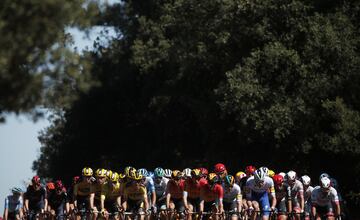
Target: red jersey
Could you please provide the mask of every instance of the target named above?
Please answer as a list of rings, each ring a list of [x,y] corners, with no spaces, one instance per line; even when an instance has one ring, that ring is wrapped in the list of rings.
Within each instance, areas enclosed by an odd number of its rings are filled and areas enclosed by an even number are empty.
[[[185,191],[188,193],[188,197],[192,199],[195,199],[200,197],[200,189],[202,185],[206,185],[207,184],[207,180],[203,178],[201,178],[198,182],[194,182],[192,179],[188,179],[185,181],[184,190]]]
[[[173,180],[169,180],[166,191],[167,193],[171,194],[171,198],[180,199],[182,199],[183,198],[184,184],[185,181],[182,179],[180,181],[176,182]]]
[[[217,200],[223,199],[224,192],[223,187],[219,184],[215,184],[212,188],[208,183],[206,184],[201,186],[200,193],[200,197],[206,202],[211,202]]]

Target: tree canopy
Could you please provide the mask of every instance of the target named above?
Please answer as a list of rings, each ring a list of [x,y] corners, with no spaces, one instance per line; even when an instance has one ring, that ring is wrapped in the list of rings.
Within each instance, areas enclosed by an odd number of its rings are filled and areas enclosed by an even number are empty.
[[[359,3],[348,1],[334,1],[330,4],[320,0],[251,0],[151,0],[145,1],[129,0],[108,7],[98,18],[98,24],[114,26],[120,35],[107,46],[98,46],[85,57],[92,65],[88,74],[100,84],[91,87],[87,92],[79,91],[79,98],[61,112],[50,127],[40,135],[41,152],[33,167],[41,176],[69,178],[79,173],[82,167],[87,166],[120,169],[127,165],[152,168],[159,166],[174,168],[208,166],[223,160],[233,172],[243,169],[247,164],[264,165],[279,171],[294,169],[301,173],[309,173],[315,182],[320,172],[328,172],[338,178],[344,192],[357,192],[360,184],[360,108]]]

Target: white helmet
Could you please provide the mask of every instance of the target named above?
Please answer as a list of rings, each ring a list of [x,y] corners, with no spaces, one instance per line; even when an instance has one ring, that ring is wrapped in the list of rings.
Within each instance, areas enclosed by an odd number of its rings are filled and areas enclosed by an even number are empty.
[[[309,176],[305,175],[304,174],[301,178],[301,180],[304,186],[306,186],[310,185],[311,179]]]
[[[296,172],[294,171],[289,171],[287,174],[287,180],[295,181],[296,177]]]
[[[168,178],[171,178],[172,174],[172,170],[170,169],[165,169],[164,172],[164,176]]]
[[[331,182],[329,178],[327,177],[323,177],[322,179],[321,177],[320,183],[320,187],[323,188],[327,189],[330,188],[331,184]]]
[[[191,169],[189,168],[185,168],[183,171],[183,172],[185,176],[185,177],[189,177],[190,179],[191,175]]]
[[[262,169],[264,172],[267,177],[268,175],[269,169],[266,167],[261,167],[258,169]]]
[[[284,179],[286,175],[284,172],[280,172],[279,175],[281,175]]]
[[[257,169],[254,173],[254,178],[256,182],[263,182],[265,178],[266,175],[263,169]]]
[[[329,174],[325,173],[322,173],[319,177],[319,183],[323,177],[325,177],[330,178]]]

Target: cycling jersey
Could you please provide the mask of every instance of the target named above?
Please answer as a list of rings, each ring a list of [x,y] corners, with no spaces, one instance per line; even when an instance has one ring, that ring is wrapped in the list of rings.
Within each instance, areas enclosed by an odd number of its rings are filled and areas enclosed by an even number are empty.
[[[314,188],[315,187],[309,186],[308,187],[304,192],[304,199],[305,203],[307,203],[311,202],[311,195]]]
[[[331,206],[331,203],[335,203],[338,204],[339,202],[337,192],[334,187],[330,187],[330,190],[327,192],[323,192],[320,186],[316,186],[313,190],[311,196],[311,201],[313,206],[323,206],[323,207],[327,206]]]
[[[191,179],[187,179],[184,184],[184,195],[191,199],[195,199],[200,197],[200,191],[201,185],[203,185],[207,184],[207,180],[202,178],[196,182],[195,182]]]
[[[154,179],[154,184],[156,195],[156,196],[158,200],[165,197],[166,188],[169,180],[166,178],[162,177],[160,182],[158,182],[155,180]]]
[[[216,184],[212,186],[211,186],[207,183],[208,184],[201,185],[200,192],[200,198],[206,202],[211,202],[216,201],[214,202],[218,203],[223,200],[224,195],[224,191],[222,186],[220,184]]]
[[[228,191],[225,187],[224,194],[224,202],[230,203],[233,202],[240,201],[241,199],[241,190],[239,186],[235,183],[231,188],[231,190],[229,187]]]
[[[116,200],[120,195],[121,197],[122,192],[122,188],[120,183],[118,181],[116,184],[112,184],[105,188],[105,186],[103,189],[101,193],[101,197],[102,199],[106,199],[108,201],[116,201]]]
[[[68,197],[66,192],[64,191],[63,191],[59,194],[55,191],[54,191],[50,193],[48,197],[48,202],[50,206],[52,209],[56,209],[58,207],[63,205],[68,202]]]
[[[303,184],[298,180],[295,180],[295,181],[292,185],[288,184],[287,187],[288,195],[288,199],[291,199],[294,207],[299,207],[300,205],[298,199],[301,195],[302,197],[304,192],[303,188]]]
[[[142,185],[132,185],[132,183],[128,183],[125,185],[124,192],[124,197],[131,200],[138,201],[143,201],[147,194],[147,192],[146,188]]]
[[[75,184],[73,191],[74,197],[80,196],[85,197],[83,196],[88,196],[92,193],[93,187],[92,189],[92,184],[87,182],[82,181],[82,182]]]
[[[94,200],[99,201],[100,201],[102,193],[103,194],[108,194],[109,188],[109,184],[105,183],[101,184],[99,183],[95,183],[91,185],[91,192],[95,194]]]
[[[155,188],[153,179],[150,177],[146,177],[144,184],[146,187],[147,191],[149,194],[153,192],[155,192]]]
[[[177,182],[177,183],[173,180],[169,180],[169,181],[167,185],[166,194],[170,194],[172,199],[182,199],[183,197],[184,184],[184,180],[182,179]]]
[[[10,213],[15,212],[19,212],[23,207],[23,198],[21,196],[17,196],[9,195],[11,196],[7,196],[5,200],[5,209],[8,209],[9,214]]]
[[[26,193],[24,195],[24,199],[27,200],[25,199],[29,200],[29,209],[39,211],[39,210],[44,208],[44,202],[47,197],[46,189],[43,187],[36,189],[32,186],[29,186],[27,189]]]

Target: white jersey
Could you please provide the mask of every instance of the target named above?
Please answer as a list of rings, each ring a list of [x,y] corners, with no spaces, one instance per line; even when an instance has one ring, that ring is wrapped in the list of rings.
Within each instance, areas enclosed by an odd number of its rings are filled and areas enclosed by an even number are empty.
[[[264,182],[261,186],[257,184],[256,183],[254,177],[252,176],[247,180],[245,188],[246,192],[246,197],[247,199],[251,199],[252,193],[261,194],[261,193],[270,192],[273,197],[275,196],[274,184],[273,179],[267,176],[265,177]]]
[[[304,192],[304,200],[306,204],[308,201],[311,201],[311,195],[314,188],[315,187],[309,186],[308,187]]]
[[[159,182],[161,183],[157,183],[154,179],[154,181],[156,196],[159,199],[164,196],[165,196],[165,193],[168,181],[169,181],[168,179],[163,177],[161,181]]]
[[[229,203],[236,201],[240,201],[241,197],[241,190],[238,184],[235,183],[231,189],[229,190],[224,189],[224,194],[223,201]]]
[[[301,194],[302,196],[304,192],[303,188],[303,184],[298,180],[295,180],[295,182],[291,187],[288,183],[287,185],[288,195],[292,200],[297,199]]]
[[[322,207],[327,206],[331,206],[331,203],[338,203],[339,201],[339,200],[336,189],[332,187],[330,187],[330,191],[326,193],[324,193],[320,187],[321,186],[316,186],[313,190],[311,196],[311,201],[313,205],[317,205]]]

